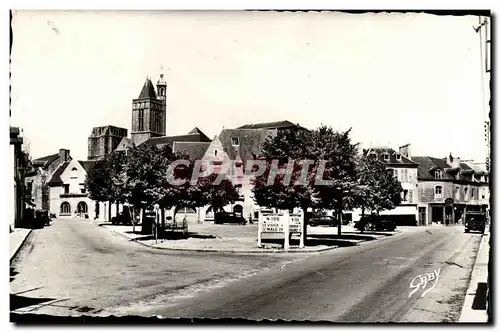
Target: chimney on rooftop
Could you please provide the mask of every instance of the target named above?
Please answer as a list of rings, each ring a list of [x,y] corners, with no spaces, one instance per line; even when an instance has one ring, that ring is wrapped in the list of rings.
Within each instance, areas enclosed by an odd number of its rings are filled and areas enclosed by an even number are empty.
[[[66,149],[60,149],[59,152],[60,161],[63,162],[69,161],[70,157],[70,150]]]
[[[411,160],[411,152],[410,145],[409,143],[404,145],[400,147],[399,148],[399,153],[407,158]]]
[[[460,164],[461,162],[459,157],[453,157],[451,151],[449,155],[446,159],[447,163],[453,168],[461,167],[460,166]]]

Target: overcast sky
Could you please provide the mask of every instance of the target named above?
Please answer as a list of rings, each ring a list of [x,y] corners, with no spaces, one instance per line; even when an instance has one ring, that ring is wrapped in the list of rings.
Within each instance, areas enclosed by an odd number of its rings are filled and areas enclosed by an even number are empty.
[[[353,139],[366,147],[388,145],[395,148],[406,143],[411,143],[413,155],[447,156],[451,151],[455,156],[483,163],[485,156],[479,37],[473,30],[479,18],[470,16],[437,16],[425,14],[266,13],[262,12],[51,12],[21,11],[14,13],[12,57],[12,124],[23,128],[34,158],[55,153],[61,148],[69,148],[74,158],[87,159],[87,139],[93,126],[112,125],[128,128],[130,134],[132,99],[138,97],[147,75],[156,82],[163,64],[167,83],[167,135],[185,134],[196,125],[211,138],[222,130],[249,123],[288,120],[310,128],[325,124],[342,131],[352,126]]]

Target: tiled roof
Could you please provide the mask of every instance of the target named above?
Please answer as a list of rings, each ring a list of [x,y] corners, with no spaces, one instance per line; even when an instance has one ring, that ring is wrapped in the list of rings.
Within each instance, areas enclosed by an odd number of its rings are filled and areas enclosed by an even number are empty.
[[[116,151],[124,151],[133,146],[132,140],[130,138],[124,137],[122,139],[115,150]]]
[[[456,178],[456,172],[452,172],[452,170],[460,170],[458,180],[471,180],[464,176],[464,173],[473,173],[479,175],[483,174],[479,167],[477,171],[467,163],[461,161],[459,168],[452,168],[452,164],[451,166],[446,159],[442,158],[437,158],[426,156],[416,156],[411,159],[419,163],[418,172],[418,180],[432,180],[436,179],[432,173],[432,171],[440,169],[443,170],[442,175],[442,179],[452,180]]]
[[[198,127],[196,127],[194,128],[186,134],[189,134],[187,135],[192,134],[202,134],[206,136]]]
[[[244,164],[248,160],[252,160],[261,154],[262,145],[268,137],[272,137],[277,134],[277,130],[247,129],[224,129],[218,137],[228,156],[231,160],[235,160],[238,155]],[[232,137],[238,137],[239,142],[239,146],[232,146]]]
[[[33,160],[32,162],[34,166],[39,167],[45,168],[47,167],[53,162],[59,158],[59,154],[57,153],[55,154],[54,154],[39,158]]]
[[[413,167],[419,166],[417,161],[411,160],[401,154],[399,160],[396,155],[400,153],[394,150],[394,149],[386,147],[374,147],[368,149],[363,152],[366,154],[376,153],[378,159],[384,162],[389,165],[414,166]],[[385,160],[384,157],[385,153],[389,155],[389,160]]]
[[[482,167],[475,163],[471,161],[467,161],[469,162],[465,162],[465,164],[474,170],[474,173],[480,175],[487,174],[487,173]]]
[[[60,177],[69,164],[70,162],[68,161],[63,163],[54,171],[54,172],[51,178],[48,182],[48,186],[59,186],[63,184],[63,182]]]
[[[460,165],[460,169],[465,172],[474,172],[473,168],[470,167],[470,166],[463,162],[461,162]]]
[[[147,98],[151,98],[156,99],[156,94],[152,81],[148,78],[147,78],[142,89],[138,98],[139,99]]]
[[[79,162],[87,173],[88,173],[91,167],[95,164],[96,160],[88,160],[84,161],[79,161]]]
[[[270,122],[263,123],[249,124],[241,126],[235,129],[266,129],[285,128],[294,127],[309,130],[307,129],[302,127],[298,124],[295,124],[287,120],[282,121]]]
[[[194,134],[174,136],[167,136],[151,138],[144,142],[143,144],[147,144],[154,145],[160,147],[167,145],[173,148],[173,142],[212,142],[207,136],[202,133],[197,133],[199,134]]]
[[[193,159],[197,160],[202,159],[202,158],[207,150],[211,143],[209,142],[185,142],[175,141],[173,144],[173,152],[184,152],[188,154],[191,159]]]
[[[424,156],[413,156],[412,159],[419,164],[417,171],[419,180],[430,180],[435,179],[433,175],[430,170],[438,168],[443,170],[443,174],[442,173],[443,178],[454,178],[444,171],[444,169],[450,167],[445,161],[441,159]],[[436,166],[436,162],[440,164]],[[446,165],[443,165],[443,161],[444,163]]]

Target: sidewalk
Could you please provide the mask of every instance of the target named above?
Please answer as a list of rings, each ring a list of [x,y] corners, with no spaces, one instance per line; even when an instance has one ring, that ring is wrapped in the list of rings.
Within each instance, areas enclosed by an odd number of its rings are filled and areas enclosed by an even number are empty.
[[[32,229],[31,229],[17,228],[19,229],[14,229],[14,231],[13,232],[9,234],[9,242],[10,256],[10,260],[11,262],[23,245],[29,234],[31,233]]]
[[[106,224],[100,224],[105,228],[148,247],[159,249],[182,251],[216,252],[237,253],[306,253],[319,252],[347,246],[353,246],[359,243],[384,237],[393,234],[361,234],[357,232],[350,226],[343,226],[343,238],[336,238],[337,228],[323,227],[308,228],[308,245],[305,249],[298,247],[298,237],[292,237],[292,246],[295,238],[297,246],[293,246],[287,251],[283,249],[281,244],[269,242],[264,244],[263,248],[257,248],[257,225],[248,225],[244,226],[228,225],[197,224],[189,226],[189,237],[185,239],[160,239],[156,241],[152,235],[145,236],[140,234],[140,226],[136,227],[136,233],[132,233],[132,226],[117,226]],[[263,235],[263,239],[273,239],[271,237]]]
[[[487,229],[484,235],[481,239],[475,263],[472,272],[470,284],[465,297],[464,303],[459,321],[461,323],[487,323],[488,319],[486,308],[486,293],[488,277],[488,267],[490,246],[489,244],[490,238],[489,229]]]

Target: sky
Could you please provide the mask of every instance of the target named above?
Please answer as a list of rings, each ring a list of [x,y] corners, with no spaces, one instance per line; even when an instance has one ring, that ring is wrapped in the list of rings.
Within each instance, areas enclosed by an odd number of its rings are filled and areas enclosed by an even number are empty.
[[[451,152],[453,156],[485,162],[484,116],[479,35],[472,29],[479,24],[475,16],[439,16],[427,14],[382,14],[240,12],[166,11],[18,11],[13,14],[13,39],[11,59],[11,125],[20,126],[30,143],[30,152],[34,158],[55,153],[61,148],[71,149],[72,158],[87,159],[87,140],[93,126],[113,125],[130,129],[132,99],[137,98],[148,75],[155,83],[163,65],[167,86],[167,135],[185,134],[196,126],[212,138],[224,128],[232,128],[250,123],[287,120],[312,129],[324,124],[339,130],[352,129],[352,139],[364,146],[388,146],[395,148],[410,142],[412,154],[445,157]]]

